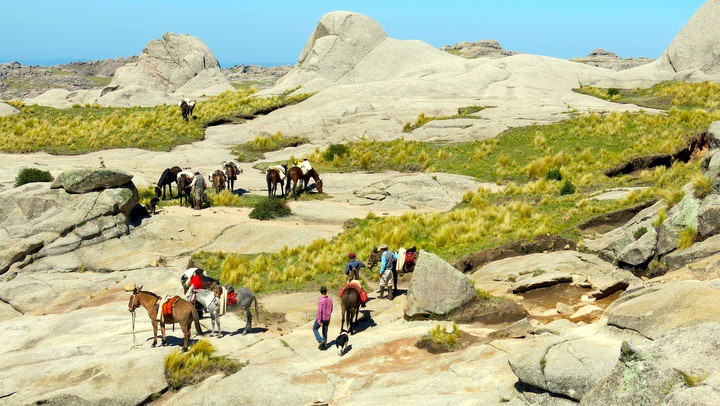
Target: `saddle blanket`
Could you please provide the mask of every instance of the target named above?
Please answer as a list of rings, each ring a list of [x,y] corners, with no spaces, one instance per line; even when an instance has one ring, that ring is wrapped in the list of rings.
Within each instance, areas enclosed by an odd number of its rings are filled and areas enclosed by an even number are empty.
[[[342,295],[346,289],[354,289],[360,294],[360,298],[362,303],[366,303],[368,301],[368,297],[367,292],[362,289],[358,284],[354,283],[349,283],[345,285],[345,286],[340,292],[340,297],[342,297]]]
[[[158,312],[158,320],[162,321],[166,316],[172,315],[172,311],[175,303],[179,296],[174,296],[172,297],[166,296],[161,302],[159,307],[161,311]]]

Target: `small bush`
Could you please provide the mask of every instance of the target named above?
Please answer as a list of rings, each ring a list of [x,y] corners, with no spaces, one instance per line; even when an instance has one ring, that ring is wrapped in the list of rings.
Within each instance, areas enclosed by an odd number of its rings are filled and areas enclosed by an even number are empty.
[[[250,218],[261,220],[268,220],[287,216],[291,214],[291,210],[284,200],[272,197],[274,198],[263,199],[256,205],[249,215]]]
[[[565,195],[574,194],[576,190],[575,186],[574,185],[570,180],[566,180],[563,184],[560,190],[560,195]]]
[[[475,288],[476,293],[478,300],[483,301],[490,301],[493,297],[490,293],[483,289],[477,288]]]
[[[620,93],[619,89],[615,88],[609,88],[607,91],[608,96],[612,97],[620,94]]]
[[[323,155],[323,159],[327,162],[331,162],[337,157],[342,157],[349,154],[349,149],[346,145],[340,144],[330,144],[330,146],[324,151]]]
[[[28,183],[51,182],[53,178],[50,172],[41,170],[36,168],[23,168],[17,175],[15,183],[15,187],[18,187]]]
[[[690,247],[693,243],[697,241],[697,237],[698,237],[696,229],[689,226],[687,226],[681,230],[678,239],[678,249],[682,250]]]
[[[555,180],[559,181],[562,180],[562,175],[559,168],[554,168],[547,171],[546,178],[548,180]]]
[[[647,231],[648,231],[646,227],[641,227],[635,231],[633,235],[635,240],[637,240],[647,233]]]
[[[423,348],[430,347],[431,352],[439,352],[436,350],[447,351],[452,351],[461,335],[460,331],[457,325],[453,322],[453,327],[451,332],[447,332],[442,326],[438,324],[419,340],[417,344],[418,347]],[[434,351],[432,347],[435,347]]]
[[[200,382],[208,377],[221,372],[227,375],[232,374],[238,371],[247,364],[238,363],[225,357],[211,357],[215,350],[208,341],[200,340],[185,353],[178,350],[167,356],[164,363],[166,380],[173,389],[178,389],[184,386]]]
[[[712,187],[712,180],[708,177],[702,174],[699,174],[693,178],[691,182],[695,198],[702,199],[709,195]]]

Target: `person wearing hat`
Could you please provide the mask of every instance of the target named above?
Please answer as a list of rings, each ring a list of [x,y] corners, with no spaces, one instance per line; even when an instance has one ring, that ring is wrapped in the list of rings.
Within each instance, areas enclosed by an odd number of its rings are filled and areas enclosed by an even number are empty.
[[[397,259],[397,254],[389,250],[387,244],[383,244],[378,247],[381,253],[380,278],[380,299],[384,298],[384,293],[387,288],[388,294],[388,299],[393,300],[396,287],[393,282],[394,280],[393,273],[395,268],[394,264]]]
[[[204,178],[199,171],[196,171],[194,175],[193,181],[191,182],[191,186],[194,192],[194,210],[200,210],[202,205],[202,201],[204,200],[204,195],[206,184]]]
[[[349,261],[345,269],[345,273],[348,277],[348,283],[353,280],[359,280],[360,278],[359,273],[361,268],[365,268],[366,266],[364,263],[356,259],[356,253],[351,253],[347,256],[349,257]]]

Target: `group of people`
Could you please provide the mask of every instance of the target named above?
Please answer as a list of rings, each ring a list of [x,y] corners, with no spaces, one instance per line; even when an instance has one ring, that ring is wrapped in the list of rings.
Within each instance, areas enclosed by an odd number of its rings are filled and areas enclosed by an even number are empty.
[[[192,190],[193,201],[195,210],[200,210],[202,206],[204,200],[206,187],[207,187],[206,182],[202,174],[198,171],[193,173],[189,171],[185,170],[177,174],[178,181],[180,181],[181,177],[185,177],[190,183],[186,186]],[[180,182],[178,182],[179,186]]]

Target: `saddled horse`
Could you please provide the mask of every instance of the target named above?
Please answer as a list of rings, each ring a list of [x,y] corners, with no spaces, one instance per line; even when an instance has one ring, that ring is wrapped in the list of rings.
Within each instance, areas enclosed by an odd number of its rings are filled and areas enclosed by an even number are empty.
[[[291,189],[293,196],[297,201],[298,196],[297,187],[301,180],[302,182],[302,190],[305,191],[309,190],[309,180],[312,178],[315,182],[315,187],[319,193],[323,193],[323,182],[319,175],[315,169],[310,169],[307,173],[303,174],[302,169],[298,166],[294,166],[288,169],[287,178],[287,189],[288,195]],[[292,190],[291,188],[292,183]]]
[[[180,200],[180,206],[183,206],[183,198],[185,201],[185,206],[191,205],[191,181],[185,174],[181,174],[177,180],[178,186],[178,196]]]
[[[202,331],[197,313],[192,305],[182,298],[177,298],[172,309],[172,314],[163,316],[162,322],[158,320],[157,315],[158,311],[162,311],[158,305],[160,297],[152,292],[142,291],[142,287],[135,287],[129,300],[128,309],[133,314],[136,309],[142,306],[146,309],[151,320],[154,334],[153,347],[157,346],[157,331],[158,323],[160,324],[162,336],[162,345],[166,345],[166,339],[165,324],[171,324],[178,323],[182,329],[183,335],[183,351],[187,350],[189,342],[192,324],[194,323],[197,333],[202,335]]]
[[[166,185],[169,189],[169,194],[172,199],[172,189],[171,184],[176,183],[177,185],[177,175],[183,170],[178,166],[174,166],[171,168],[166,168],[161,175],[161,176],[156,185],[155,190],[157,197],[162,197],[160,198],[165,199],[165,189]]]
[[[287,194],[283,186],[283,182],[281,178],[281,174],[279,170],[274,168],[269,168],[267,171],[266,178],[268,190],[268,197],[276,196],[278,185],[280,185],[281,196],[283,197]]]
[[[254,301],[256,317],[259,318],[259,314],[258,305],[257,299],[255,295],[250,289],[242,287],[234,288],[230,285],[227,285],[226,288],[229,291],[234,290],[237,300],[237,304],[242,307],[246,317],[246,325],[243,331],[243,335],[245,335],[252,330],[252,321],[251,306]]]
[[[232,193],[234,190],[234,183],[239,173],[243,173],[242,169],[237,166],[234,162],[229,162],[225,164],[225,171],[227,186],[228,190]]]
[[[212,182],[213,187],[218,194],[220,191],[225,189],[226,177],[225,172],[219,169],[212,172],[212,174],[208,176],[209,181]]]
[[[203,289],[194,291],[196,301],[201,304],[206,312],[210,315],[212,327],[211,330],[211,337],[215,333],[219,339],[222,333],[220,325],[220,314],[222,291],[222,287],[216,284],[207,289]],[[194,289],[191,286],[190,289]]]
[[[342,313],[341,332],[347,319],[347,330],[349,334],[354,334],[353,326],[357,321],[361,300],[359,292],[356,289],[347,287],[342,291],[341,302]]]

